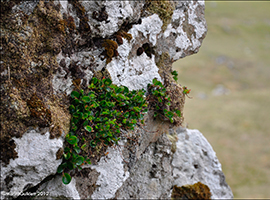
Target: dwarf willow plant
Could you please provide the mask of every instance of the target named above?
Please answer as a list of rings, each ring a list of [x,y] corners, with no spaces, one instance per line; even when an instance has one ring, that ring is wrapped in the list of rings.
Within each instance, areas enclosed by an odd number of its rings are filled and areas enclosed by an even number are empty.
[[[143,119],[148,105],[144,95],[146,90],[129,91],[128,87],[114,85],[110,79],[104,79],[100,80],[94,77],[91,81],[87,91],[82,90],[78,91],[72,91],[71,96],[72,101],[69,108],[72,116],[70,132],[66,136],[67,145],[64,150],[63,159],[63,163],[59,166],[57,171],[63,175],[62,180],[64,184],[69,184],[71,180],[71,176],[66,172],[77,168],[82,169],[81,166],[87,163],[91,165],[90,158],[92,150],[96,150],[100,147],[105,147],[117,144],[120,139],[120,128],[125,130],[129,129],[133,130],[137,123],[144,123]]]
[[[154,80],[153,78],[152,84],[148,84],[149,97],[148,95],[149,103],[150,107],[154,110],[154,118],[159,117],[162,119],[170,119],[168,120],[172,123],[174,122],[174,118],[172,118],[176,115],[179,117],[181,117],[181,111],[179,110],[170,110],[170,106],[172,105],[172,101],[166,88],[162,83],[155,78]]]
[[[179,80],[178,79],[178,73],[175,69],[173,72],[172,70],[172,74],[175,81]]]

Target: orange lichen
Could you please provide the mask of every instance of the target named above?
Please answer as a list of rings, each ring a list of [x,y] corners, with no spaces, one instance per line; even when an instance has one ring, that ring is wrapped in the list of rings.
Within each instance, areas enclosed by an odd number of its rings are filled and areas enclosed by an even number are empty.
[[[188,185],[180,187],[178,187],[175,185],[174,185],[171,197],[173,200],[178,199],[200,199],[202,200],[211,199],[211,194],[210,190],[208,186],[203,184],[200,182],[199,182],[192,185]]]

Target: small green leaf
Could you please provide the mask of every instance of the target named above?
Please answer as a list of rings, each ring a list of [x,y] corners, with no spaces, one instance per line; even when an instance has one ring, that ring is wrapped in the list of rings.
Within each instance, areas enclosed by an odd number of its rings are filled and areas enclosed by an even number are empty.
[[[88,121],[89,117],[88,119],[85,120],[83,124],[83,126],[87,126],[89,122],[89,119]]]
[[[83,113],[82,119],[84,120],[85,119],[88,117],[88,113]]]
[[[73,170],[75,167],[75,165],[71,162],[67,162],[67,167],[71,170]]]
[[[77,137],[73,135],[73,136],[68,137],[67,140],[68,143],[73,145],[73,144],[77,143]]]
[[[62,173],[63,171],[67,166],[67,165],[68,164],[64,163],[60,165],[59,165],[57,169],[57,173]]]
[[[84,162],[84,158],[82,156],[78,156],[75,161],[75,163],[78,167],[79,166]]]
[[[68,152],[67,154],[63,154],[64,158],[67,160],[70,158],[71,154]]]
[[[65,147],[64,152],[67,152],[65,153],[70,152],[70,148],[69,147]]]
[[[137,123],[137,121],[138,120],[134,119],[131,121],[133,124]]]
[[[113,82],[109,79],[105,79],[104,81],[104,85],[108,85],[107,86],[111,84]]]
[[[141,108],[137,107],[133,107],[133,110],[137,111],[135,112],[140,112],[141,110]]]
[[[96,142],[92,140],[90,143],[90,146],[94,148],[96,147]]]
[[[176,110],[175,112],[179,118],[180,116],[181,118],[181,111],[180,110]]]
[[[74,113],[75,112],[75,108],[74,105],[70,105],[69,109],[71,113]]]
[[[118,87],[115,92],[118,94],[119,93],[123,92],[124,90],[124,88],[122,87]]]
[[[91,163],[90,159],[86,159],[85,162],[89,164],[91,164]]]
[[[74,98],[79,98],[80,97],[80,93],[76,91],[72,91],[71,93],[71,97]]]
[[[124,93],[127,94],[129,93],[129,89],[125,86],[124,87]]]
[[[83,102],[88,103],[91,101],[90,97],[88,96],[84,96],[82,99]]]
[[[85,142],[81,147],[81,148],[83,151],[87,151],[87,144]]]
[[[172,73],[172,75],[176,75],[177,77],[178,73],[175,69]]]
[[[68,184],[71,182],[71,177],[68,173],[64,173],[62,178],[62,182],[67,185]]]
[[[155,77],[152,82],[155,86],[156,85],[158,84],[158,81]]]
[[[122,99],[126,99],[126,97],[122,94],[117,95]]]
[[[169,102],[167,102],[166,105],[170,106],[172,104]]]
[[[129,116],[129,112],[126,112],[123,116],[126,118],[130,117]]]
[[[96,77],[93,77],[91,81],[94,85],[95,84],[99,81]]]
[[[93,130],[91,126],[87,125],[83,128],[87,131],[89,132],[93,132],[91,131]]]
[[[76,146],[73,148],[78,155],[81,151],[81,149],[77,146]]]

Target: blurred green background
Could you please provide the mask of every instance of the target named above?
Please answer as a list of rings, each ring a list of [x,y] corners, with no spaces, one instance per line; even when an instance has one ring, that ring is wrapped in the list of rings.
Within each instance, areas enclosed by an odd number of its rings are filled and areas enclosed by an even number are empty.
[[[185,123],[188,128],[200,130],[211,144],[216,152],[227,181],[233,192],[235,198],[270,198],[270,75],[270,2],[260,2],[242,1],[236,2],[216,1],[206,1],[205,15],[208,27],[208,32],[198,53],[175,62],[173,68],[179,72],[178,82],[183,86],[187,86],[191,91],[192,100],[187,98],[184,111]]]

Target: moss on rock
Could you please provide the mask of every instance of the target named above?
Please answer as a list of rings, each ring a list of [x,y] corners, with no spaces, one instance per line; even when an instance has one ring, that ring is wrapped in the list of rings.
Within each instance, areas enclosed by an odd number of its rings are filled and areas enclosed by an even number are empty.
[[[182,199],[199,199],[204,200],[211,199],[211,194],[210,190],[208,186],[203,184],[200,182],[199,182],[192,185],[187,185],[180,187],[176,187],[178,186],[174,185],[171,197],[173,199],[171,200]]]
[[[51,81],[53,74],[58,69],[58,64],[56,60],[56,56],[61,50],[65,44],[66,31],[66,27],[59,9],[53,2],[48,2],[40,1],[33,11],[31,15],[27,16],[22,12],[16,16],[10,9],[6,9],[5,16],[0,19],[2,50],[1,49],[2,62],[0,70],[1,75],[0,84],[1,84],[0,93],[1,98],[0,105],[0,114],[1,142],[4,146],[1,156],[3,163],[8,164],[11,158],[15,159],[18,155],[14,149],[16,146],[12,138],[15,137],[20,137],[26,132],[29,127],[50,127],[51,138],[61,135],[62,132],[66,132],[69,126],[55,113],[60,113],[68,118],[70,117],[68,110],[64,104],[60,106],[59,99],[64,102],[67,102],[68,98],[60,95],[56,98],[53,94],[53,89]],[[53,106],[48,105],[49,101],[57,109],[52,110]],[[19,26],[15,25],[18,21],[22,22]]]
[[[102,45],[105,49],[105,53],[104,51],[106,58],[106,64],[110,63],[112,60],[112,58],[118,56],[118,54],[117,50],[118,46],[117,42],[113,41],[114,40],[105,39]]]
[[[171,21],[172,16],[175,9],[175,2],[170,0],[146,0],[146,11],[150,13],[151,14],[158,14],[159,17],[163,22],[162,30],[165,31],[168,25]]]
[[[183,114],[183,110],[185,102],[185,96],[183,93],[183,89],[174,79],[172,73],[172,62],[170,57],[168,53],[161,53],[163,54],[159,56],[156,56],[156,63],[159,69],[159,73],[162,78],[163,76],[164,81],[164,85],[169,94],[169,96],[171,100],[170,110],[180,110],[181,112],[181,117],[175,116],[174,117],[174,125],[178,126],[181,125],[184,120]]]

